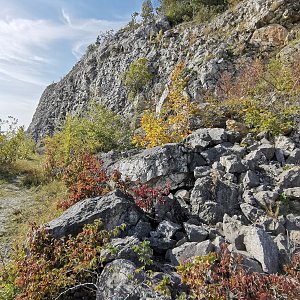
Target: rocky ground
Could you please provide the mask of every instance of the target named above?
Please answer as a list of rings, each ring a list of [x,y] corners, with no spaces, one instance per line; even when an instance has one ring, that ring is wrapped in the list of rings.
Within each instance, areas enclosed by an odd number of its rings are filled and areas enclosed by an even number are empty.
[[[288,137],[282,136],[272,139],[266,134],[261,134],[257,141],[249,135],[243,139],[238,133],[217,129],[198,129],[180,144],[170,144],[138,152],[118,154],[112,152],[101,156],[109,170],[119,170],[123,176],[134,180],[138,178],[144,183],[156,186],[170,185],[171,191],[164,203],[157,203],[151,218],[137,207],[129,196],[117,190],[103,197],[83,200],[70,208],[59,217],[48,224],[49,231],[57,238],[79,232],[84,224],[92,222],[96,219],[102,219],[106,228],[111,229],[124,223],[127,225],[124,234],[112,241],[112,245],[118,248],[118,252],[108,257],[108,263],[99,277],[97,288],[97,299],[172,299],[161,296],[143,284],[143,276],[132,282],[127,275],[140,266],[140,261],[131,246],[148,240],[154,255],[154,268],[156,279],[167,274],[171,280],[174,294],[181,287],[179,278],[174,269],[181,262],[196,256],[205,255],[212,251],[217,251],[222,243],[227,242],[230,250],[243,256],[245,265],[251,270],[270,274],[280,272],[292,254],[300,248],[300,161],[299,134],[295,133]],[[81,299],[89,299],[86,295],[79,294]]]

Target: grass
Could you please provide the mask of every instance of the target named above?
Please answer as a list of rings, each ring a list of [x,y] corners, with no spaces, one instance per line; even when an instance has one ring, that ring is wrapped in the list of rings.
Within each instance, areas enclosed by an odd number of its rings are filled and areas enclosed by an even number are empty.
[[[18,160],[12,165],[5,167],[1,165],[0,174],[0,205],[6,215],[4,221],[2,218],[2,224],[5,224],[4,229],[0,235],[0,242],[2,250],[17,246],[26,239],[26,235],[31,224],[41,225],[46,223],[60,215],[63,212],[57,208],[58,201],[65,198],[67,193],[65,185],[59,181],[45,182],[42,169],[43,159],[40,155],[35,155],[28,160]]]

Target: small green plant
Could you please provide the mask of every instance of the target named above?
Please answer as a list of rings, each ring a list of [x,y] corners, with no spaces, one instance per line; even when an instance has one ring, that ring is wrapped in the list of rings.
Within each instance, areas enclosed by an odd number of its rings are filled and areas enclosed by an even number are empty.
[[[90,44],[89,46],[88,44],[87,51],[88,54],[91,53],[96,49],[96,45],[94,44]]]
[[[157,42],[160,43],[162,39],[163,35],[163,31],[161,28],[156,37]]]
[[[171,284],[170,278],[166,275],[164,275],[162,280],[154,287],[154,290],[157,291],[161,294],[166,296],[170,296],[171,294],[170,287],[169,287]]]
[[[151,82],[153,75],[149,70],[149,62],[147,58],[143,57],[131,63],[129,67],[122,75],[121,79],[124,84],[132,94],[132,96],[134,96],[139,92],[141,91]]]
[[[281,193],[279,196],[279,200],[281,211],[284,214],[282,215],[287,215],[289,212],[289,208],[290,204],[289,202],[289,198],[285,193]]]
[[[153,261],[152,259],[153,253],[153,251],[150,246],[150,241],[145,240],[138,245],[133,245],[132,248],[139,258],[139,260],[143,265],[144,266],[141,268],[145,269],[147,265],[148,266],[152,265]]]

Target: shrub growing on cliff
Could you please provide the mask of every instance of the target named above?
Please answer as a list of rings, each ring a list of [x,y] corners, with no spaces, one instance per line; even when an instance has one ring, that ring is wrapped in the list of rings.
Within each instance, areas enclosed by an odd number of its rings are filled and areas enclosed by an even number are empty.
[[[141,17],[142,17],[144,21],[150,21],[154,18],[153,7],[151,0],[144,0],[143,5],[142,3],[142,8]]]
[[[190,118],[197,110],[196,106],[192,103],[187,95],[184,95],[184,89],[187,83],[187,79],[184,75],[184,65],[180,62],[176,67],[171,76],[171,83],[169,87],[169,92],[167,102],[162,108],[160,114],[150,111],[146,111],[141,118],[141,125],[142,133],[134,136],[133,141],[133,145],[150,148],[168,143],[180,141],[190,133]]]
[[[192,0],[194,1],[186,0],[161,0],[161,8],[172,24],[177,24],[186,21],[195,20],[201,22],[205,21],[210,19],[218,13],[224,10],[227,6],[227,1],[223,0]]]
[[[122,80],[124,84],[128,89],[132,97],[133,96],[134,96],[139,92],[146,86],[151,82],[153,75],[149,70],[149,62],[147,58],[143,57],[131,63],[127,70],[122,74]]]
[[[295,63],[291,66],[285,65],[281,62],[277,60],[273,60],[265,66],[262,62],[257,60],[244,68],[238,76],[234,79],[232,75],[226,72],[221,78],[218,89],[218,96],[209,98],[208,104],[200,113],[204,126],[225,126],[226,120],[231,119],[242,123],[248,126],[249,130],[258,133],[266,130],[275,135],[289,131],[293,126],[296,119],[300,112],[300,103],[297,96],[299,93],[299,86],[300,66],[299,62]]]

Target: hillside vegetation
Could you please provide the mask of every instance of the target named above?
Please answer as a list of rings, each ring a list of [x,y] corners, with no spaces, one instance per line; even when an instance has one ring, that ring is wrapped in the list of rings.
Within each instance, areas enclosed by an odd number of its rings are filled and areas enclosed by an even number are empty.
[[[273,48],[269,55],[250,55],[240,67],[219,73],[214,87],[201,90],[201,102],[189,92],[189,83],[195,76],[189,65],[188,56],[185,61],[179,59],[167,76],[164,93],[157,92],[158,99],[148,99],[146,104],[136,109],[136,123],[114,112],[91,98],[86,110],[67,114],[52,133],[37,141],[13,120],[0,122],[0,201],[6,187],[17,187],[18,196],[6,195],[5,201],[30,195],[29,207],[21,207],[22,219],[6,221],[11,236],[5,236],[5,242],[14,248],[10,253],[0,253],[0,300],[113,299],[211,299],[298,299],[300,295],[299,209],[300,193],[300,138],[299,127],[300,105],[300,56],[295,54],[290,61],[280,57]],[[162,0],[158,10],[168,18],[174,28],[209,21],[222,12],[238,9],[239,0],[196,1]],[[156,78],[150,61],[144,56],[127,64],[119,78],[131,106]],[[145,1],[142,8],[140,28],[156,18],[150,1]],[[137,30],[135,16],[126,29],[129,35]],[[155,43],[160,44],[163,37],[158,31]],[[96,51],[96,45],[87,51]],[[7,130],[1,130],[5,123]]]

